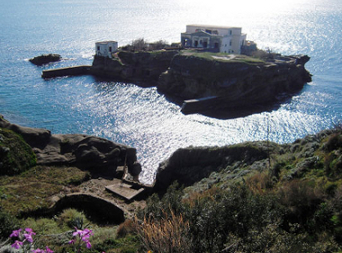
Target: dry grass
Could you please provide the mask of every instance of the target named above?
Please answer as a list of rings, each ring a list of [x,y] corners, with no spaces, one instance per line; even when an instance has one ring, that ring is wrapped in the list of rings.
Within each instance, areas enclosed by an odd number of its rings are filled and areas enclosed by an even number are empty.
[[[2,196],[1,205],[4,210],[14,215],[18,215],[22,212],[29,212],[44,208],[48,208],[51,204],[50,197],[61,192],[64,186],[78,184],[85,180],[87,180],[89,176],[87,172],[84,172],[76,168],[68,167],[63,168],[51,167],[35,167],[19,175],[13,176],[6,176],[0,177],[0,195]]]
[[[164,217],[160,220],[155,220],[151,217],[147,218],[145,217],[142,224],[136,223],[136,229],[137,233],[140,238],[144,248],[144,250],[151,250],[152,252],[165,253],[171,253],[190,252],[190,245],[188,241],[189,236],[189,223],[183,219],[182,215],[176,215],[171,210],[171,216],[168,216],[164,211]]]
[[[261,172],[263,173],[258,173],[250,177],[245,180],[246,184],[250,191],[254,194],[261,194],[259,195],[265,194],[272,188],[273,184],[271,176],[266,172]]]

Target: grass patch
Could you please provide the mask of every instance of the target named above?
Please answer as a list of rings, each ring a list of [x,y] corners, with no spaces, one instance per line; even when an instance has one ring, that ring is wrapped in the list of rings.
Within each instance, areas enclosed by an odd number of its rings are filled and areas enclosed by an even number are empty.
[[[13,215],[18,215],[23,212],[29,212],[50,207],[52,203],[50,197],[61,192],[63,190],[63,186],[70,185],[76,185],[81,183],[89,178],[89,173],[80,170],[74,167],[64,167],[60,168],[56,167],[47,167],[37,166],[19,175],[11,176],[4,176],[0,178],[0,186],[1,205],[4,210]]]
[[[223,62],[241,63],[252,64],[260,65],[265,63],[265,61],[259,58],[252,57],[244,55],[239,55],[223,53],[202,52],[196,52],[192,50],[184,50],[180,52],[182,55],[199,57],[202,58],[209,60]]]

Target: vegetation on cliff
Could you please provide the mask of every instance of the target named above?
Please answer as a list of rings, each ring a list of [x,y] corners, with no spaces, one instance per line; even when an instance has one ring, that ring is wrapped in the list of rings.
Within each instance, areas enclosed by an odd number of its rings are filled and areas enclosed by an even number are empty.
[[[11,130],[5,129],[0,128],[0,175],[13,175],[18,174],[28,169],[36,164],[36,157],[31,148],[23,139],[23,138]]]
[[[67,243],[75,226],[80,229],[91,227],[94,234],[91,239],[92,248],[84,251],[89,252],[221,252],[337,252],[342,250],[342,130],[339,126],[331,130],[326,130],[314,135],[310,135],[293,143],[281,145],[269,142],[249,142],[223,147],[191,147],[178,150],[167,160],[160,165],[154,194],[146,200],[146,207],[138,212],[135,220],[127,219],[120,226],[97,223],[96,219],[74,209],[65,209],[53,214],[45,213],[56,197],[64,195],[68,191],[77,191],[82,187],[92,187],[82,183],[89,179],[89,173],[76,167],[58,166],[37,166],[33,164],[13,174],[0,176],[0,242],[6,240],[12,230],[22,227],[32,227],[39,237],[36,245],[40,247],[47,245],[56,252],[74,252],[73,246]],[[21,144],[28,149],[24,153],[33,154],[21,137],[8,130],[1,128],[1,143]],[[10,163],[9,167],[17,165]]]
[[[241,154],[245,159],[222,163],[227,152],[215,158],[221,161],[213,167],[213,171],[209,176],[186,188],[174,183],[161,198],[154,194],[148,201],[147,207],[141,215],[145,222],[138,230],[142,240],[144,249],[151,249],[155,252],[339,252],[342,248],[342,161],[342,130],[338,128],[304,138],[293,143],[271,148],[269,157],[260,157],[253,162],[255,155]],[[199,152],[194,149],[195,155],[187,155],[193,164],[179,163],[178,171],[187,171],[191,168],[197,167],[192,175],[201,173],[207,166],[201,167],[193,158],[200,153],[204,156],[203,151]],[[179,237],[173,238],[174,233],[183,239],[176,244],[172,243]],[[159,231],[166,231],[161,237]],[[157,242],[152,238],[160,238]]]

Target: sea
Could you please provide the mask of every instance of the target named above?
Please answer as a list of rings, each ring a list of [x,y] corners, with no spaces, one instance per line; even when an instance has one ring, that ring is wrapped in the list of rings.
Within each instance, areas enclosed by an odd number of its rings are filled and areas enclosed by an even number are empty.
[[[220,0],[203,1],[193,0],[171,0],[167,1],[149,0],[0,0],[0,114],[13,123],[29,127],[50,129],[53,134],[79,133],[98,136],[137,148],[138,159],[144,169],[139,179],[145,183],[152,183],[159,164],[170,156],[176,149],[191,146],[221,146],[249,141],[268,140],[280,143],[286,143],[337,125],[342,121],[342,0],[246,0],[242,1]],[[247,34],[247,39],[256,42],[259,48],[286,55],[305,54],[311,57],[305,68],[312,74],[312,82],[306,84],[302,90],[270,110],[236,118],[214,118],[199,114],[185,115],[180,112],[180,107],[169,100],[154,87],[142,88],[134,84],[103,80],[90,76],[68,77],[45,80],[41,78],[42,70],[79,65],[91,65],[95,49],[95,42],[109,40],[118,41],[120,47],[129,44],[134,40],[141,38],[148,42],[163,40],[169,43],[180,41],[180,34],[185,31],[187,24],[201,24],[242,27],[242,32]],[[55,52],[63,57],[62,61],[42,66],[36,66],[27,61],[32,57]]]

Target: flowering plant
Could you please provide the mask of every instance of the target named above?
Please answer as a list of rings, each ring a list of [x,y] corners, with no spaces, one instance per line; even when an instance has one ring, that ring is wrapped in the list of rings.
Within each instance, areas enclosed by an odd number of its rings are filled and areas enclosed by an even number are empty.
[[[21,249],[24,251],[22,252],[27,252],[31,249],[32,253],[53,253],[53,251],[46,246],[46,249],[44,250],[37,248],[39,249],[33,249],[33,241],[34,243],[33,236],[37,234],[30,228],[25,228],[25,230],[20,229],[12,231],[10,238],[17,238],[13,244],[11,246],[16,249]]]
[[[93,235],[93,231],[87,228],[83,230],[75,228],[75,232],[73,232],[73,239],[68,242],[71,244],[72,244],[76,245],[77,249],[77,252],[80,252],[82,242],[85,243],[86,246],[89,250],[92,246],[89,240],[90,236]]]

